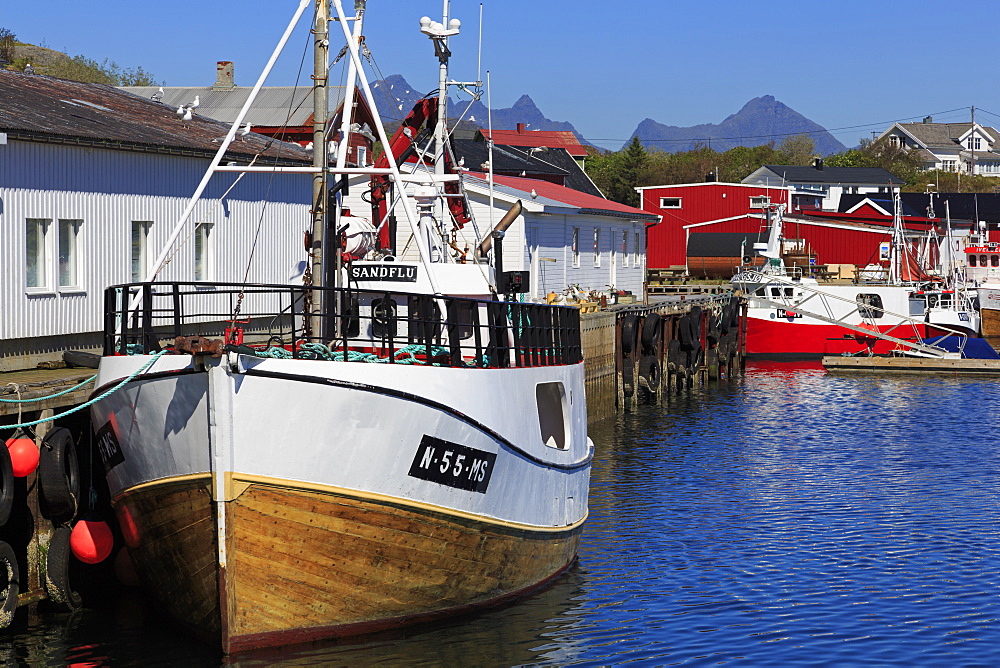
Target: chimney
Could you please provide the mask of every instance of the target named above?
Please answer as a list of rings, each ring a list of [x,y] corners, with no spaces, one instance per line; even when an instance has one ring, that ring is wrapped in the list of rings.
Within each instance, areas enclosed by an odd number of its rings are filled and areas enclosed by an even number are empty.
[[[929,116],[924,117],[923,122],[925,124],[929,124],[933,122],[932,116],[928,115]]]
[[[524,134],[525,128],[525,124],[523,123],[517,123],[516,125],[517,133],[520,134]]]
[[[813,159],[813,165],[816,170],[822,171],[824,167],[823,162],[823,158],[818,157]]]
[[[220,90],[230,90],[235,88],[234,77],[234,66],[232,61],[217,61],[217,79],[213,86],[214,89]]]

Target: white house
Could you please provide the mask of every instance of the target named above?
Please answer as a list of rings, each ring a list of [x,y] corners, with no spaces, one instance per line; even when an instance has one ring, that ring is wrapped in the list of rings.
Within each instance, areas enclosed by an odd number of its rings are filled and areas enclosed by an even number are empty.
[[[831,211],[838,210],[841,194],[895,193],[904,184],[904,180],[881,168],[839,167],[824,166],[822,159],[817,159],[812,166],[766,165],[759,168],[742,180],[743,184],[773,187],[792,187],[792,205],[794,209],[801,210],[812,208]],[[810,200],[816,203],[811,206],[805,203]]]
[[[99,347],[104,323],[104,289],[110,285],[142,281],[188,203],[228,127],[195,114],[186,122],[172,108],[111,88],[0,69],[0,258],[5,276],[0,285],[0,371],[28,367],[68,350]],[[184,281],[199,280],[287,283],[294,263],[302,258],[302,231],[309,223],[310,180],[291,175],[216,175],[181,234],[160,279]],[[310,164],[311,158],[302,148],[250,133],[234,144],[224,160],[244,164],[254,158],[289,165]]]
[[[895,123],[880,135],[879,139],[885,138],[890,144],[916,151],[925,169],[967,173],[990,176],[1000,176],[1000,130],[975,123],[933,123],[929,116],[922,123]]]

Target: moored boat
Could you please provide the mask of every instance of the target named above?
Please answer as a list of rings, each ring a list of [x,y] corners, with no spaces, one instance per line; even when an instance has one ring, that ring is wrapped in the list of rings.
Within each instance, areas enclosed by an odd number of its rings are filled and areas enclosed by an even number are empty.
[[[888,266],[878,273],[872,271],[850,283],[822,283],[793,267],[786,267],[781,259],[782,211],[778,205],[771,213],[769,240],[758,248],[764,263],[740,268],[732,280],[732,285],[746,293],[748,301],[746,345],[748,357],[775,359],[818,359],[827,355],[886,354],[933,337],[948,336],[979,336],[979,312],[966,290],[942,286],[942,282],[919,267],[909,245],[903,237],[901,225],[896,225]]]
[[[449,206],[439,178],[422,184],[419,219],[393,155],[382,168],[348,168],[343,158],[328,168],[325,141],[316,141],[316,175],[372,173],[397,183],[395,208],[406,213],[421,252],[420,264],[374,261],[360,250],[355,258],[340,244],[320,243],[323,231],[348,229],[339,203],[314,218],[311,283],[295,286],[150,281],[107,289],[105,345],[95,395],[119,388],[93,404],[91,414],[119,525],[140,580],[168,615],[226,652],[378,630],[455,614],[513,599],[548,583],[573,563],[587,506],[592,444],[588,437],[578,310],[564,307],[501,301],[503,275],[485,261],[461,264],[442,242],[433,256],[425,242],[444,229]],[[373,109],[375,101],[361,71],[359,39],[364,2],[355,3],[355,18],[333,1],[353,65]],[[327,25],[325,1],[317,1],[315,27]],[[447,15],[441,24],[421,24],[446,40]],[[327,202],[327,184],[319,183],[313,202]],[[328,270],[324,255],[346,265]],[[383,146],[392,147],[381,126],[377,128]],[[474,286],[460,278],[476,273]]]

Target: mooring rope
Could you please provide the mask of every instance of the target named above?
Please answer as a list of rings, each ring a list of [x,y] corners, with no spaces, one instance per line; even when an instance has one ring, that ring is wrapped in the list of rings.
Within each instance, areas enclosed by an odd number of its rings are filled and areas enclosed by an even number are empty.
[[[170,351],[165,349],[154,354],[148,362],[110,389],[98,396],[82,404],[57,415],[47,418],[17,424],[5,425],[0,425],[0,430],[9,429],[15,429],[32,426],[53,421],[72,414],[84,409],[109,396],[119,390],[138,376],[146,371],[163,355]]]
[[[96,374],[81,382],[75,386],[57,393],[38,398],[20,399],[20,386],[16,383],[9,383],[8,387],[14,386],[19,398],[17,399],[0,399],[0,403],[28,403],[42,401],[59,397],[76,390],[96,379]]]

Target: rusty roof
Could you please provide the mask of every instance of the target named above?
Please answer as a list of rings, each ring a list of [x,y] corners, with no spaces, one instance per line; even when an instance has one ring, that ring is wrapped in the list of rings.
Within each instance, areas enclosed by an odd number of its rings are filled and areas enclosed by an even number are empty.
[[[229,130],[229,125],[199,115],[195,109],[189,122],[182,120],[173,108],[107,85],[82,83],[0,69],[0,131],[15,139],[56,143],[70,143],[144,152],[173,153],[211,157],[217,152],[221,141]],[[294,144],[283,142],[250,132],[232,143],[226,155],[227,159],[244,161],[259,154],[284,162],[311,163],[311,153]]]

